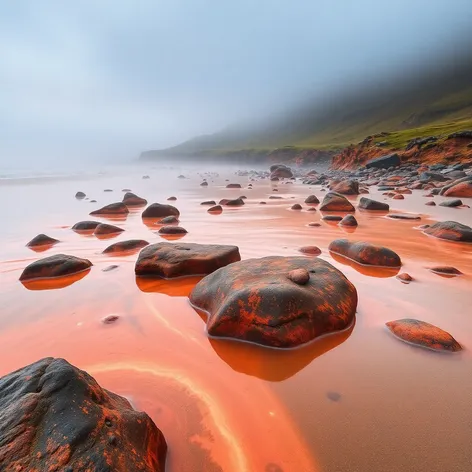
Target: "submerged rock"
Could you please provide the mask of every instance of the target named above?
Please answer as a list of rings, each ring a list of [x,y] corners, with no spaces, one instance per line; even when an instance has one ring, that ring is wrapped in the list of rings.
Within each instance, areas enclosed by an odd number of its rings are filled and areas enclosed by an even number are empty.
[[[357,293],[355,288],[341,272],[325,261],[317,258],[293,257],[267,257],[260,259],[252,259],[234,263],[216,271],[199,282],[189,296],[190,301],[196,308],[208,312],[207,330],[210,336],[232,338],[269,346],[286,348],[301,345],[325,334],[345,329],[350,326],[354,318],[357,305]]]
[[[398,279],[402,282],[406,284],[407,284],[414,280],[413,279],[408,273],[403,273],[399,274],[395,277]]]
[[[462,272],[455,268],[456,267],[446,266],[436,266],[428,268],[430,271],[439,275],[450,276],[457,276],[462,275]]]
[[[165,204],[153,203],[144,210],[142,214],[142,218],[162,218],[168,216],[174,216],[179,217],[180,213],[177,208],[171,205]]]
[[[43,246],[51,246],[59,242],[61,242],[60,241],[54,238],[48,236],[44,234],[39,234],[26,244],[26,246],[31,248],[35,248]]]
[[[136,275],[141,276],[152,276],[164,278],[170,278],[194,275],[206,275],[224,266],[240,260],[241,259],[238,247],[225,245],[208,245],[188,243],[189,244],[158,243],[150,245],[143,249],[139,255],[135,268]]]
[[[93,265],[89,260],[80,258],[73,256],[61,254],[58,254],[41,259],[30,264],[25,268],[21,275],[19,280],[22,281],[37,279],[60,277],[77,273],[88,269]]]
[[[231,183],[226,185],[226,188],[233,189],[238,189],[242,188],[241,184],[237,183]]]
[[[447,351],[456,352],[462,350],[461,345],[447,332],[431,324],[415,319],[402,319],[386,323],[387,327],[395,336],[404,341],[418,346],[438,351]]]
[[[319,211],[335,211],[350,212],[354,212],[355,210],[354,206],[350,203],[348,199],[342,195],[338,194],[334,192],[330,192],[325,195],[321,206]]]
[[[401,266],[401,259],[395,252],[385,247],[376,245],[366,242],[352,242],[346,239],[339,239],[330,243],[329,250],[334,253],[343,256],[360,264],[381,267],[390,267],[397,268]]]
[[[140,250],[150,244],[147,241],[138,239],[130,239],[132,240],[121,241],[113,244],[107,247],[103,252],[105,254],[109,254],[127,252]]]
[[[364,210],[377,211],[388,211],[390,206],[386,203],[380,202],[370,199],[366,197],[362,197],[359,202],[358,207],[359,208]]]
[[[207,205],[209,206],[216,205],[216,201],[212,200],[208,201],[205,201],[200,204],[203,205]]]
[[[470,227],[454,221],[445,221],[436,223],[424,229],[424,233],[428,235],[436,237],[440,239],[444,239],[453,241],[466,242],[472,242],[472,228]]]
[[[207,212],[212,213],[220,213],[224,210],[223,209],[221,205],[217,205],[210,207],[207,211]]]
[[[245,204],[244,199],[240,198],[236,198],[238,199],[224,199],[220,200],[219,204],[221,205],[230,206],[241,206]]]
[[[90,215],[125,215],[129,213],[129,211],[127,207],[124,203],[120,202],[116,202],[118,203],[113,203],[105,206],[97,210],[91,212]]]
[[[322,217],[322,220],[326,221],[335,222],[341,222],[343,219],[343,217],[339,215],[326,215]]]
[[[139,471],[146,472],[164,472],[167,446],[163,435],[146,413],[134,410],[126,399],[102,388],[89,374],[73,366],[63,359],[46,358],[0,378],[0,406],[2,413],[0,420],[0,450],[2,470],[12,471],[102,472],[106,471],[121,472]]]

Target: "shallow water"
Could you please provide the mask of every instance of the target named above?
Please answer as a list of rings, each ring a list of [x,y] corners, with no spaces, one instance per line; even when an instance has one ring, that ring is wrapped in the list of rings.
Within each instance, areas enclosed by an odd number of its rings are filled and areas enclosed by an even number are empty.
[[[472,412],[470,405],[472,386],[472,317],[472,245],[440,241],[423,234],[417,227],[433,220],[450,219],[472,225],[472,210],[425,206],[422,190],[405,196],[405,200],[389,200],[392,211],[419,213],[422,221],[390,220],[380,213],[356,211],[359,226],[353,232],[320,220],[320,212],[290,211],[292,203],[302,203],[309,193],[324,197],[319,187],[255,181],[253,190],[247,189],[247,180],[223,169],[204,189],[195,170],[141,167],[106,171],[102,175],[0,180],[0,197],[3,204],[3,223],[0,229],[0,349],[0,376],[45,356],[61,357],[92,374],[102,386],[129,398],[135,407],[147,412],[163,432],[169,444],[168,472],[260,471],[265,472],[464,472],[472,470]],[[139,209],[120,221],[111,221],[127,230],[115,238],[104,240],[72,232],[70,225],[89,218],[88,212],[122,198],[122,188],[129,188],[150,202],[163,202],[171,195],[176,196],[182,226],[189,230],[184,242],[238,244],[243,259],[273,255],[299,255],[300,246],[317,245],[322,249],[321,257],[343,271],[359,291],[359,304],[355,325],[346,331],[291,351],[267,349],[234,341],[209,339],[205,332],[205,320],[188,303],[186,296],[199,278],[172,281],[136,280],[133,266],[138,255],[106,256],[100,252],[111,243],[136,237],[159,243],[158,227],[143,225]],[[396,271],[365,268],[329,254],[327,248],[331,240],[342,237],[382,244],[398,252],[403,262],[402,272],[408,272],[416,280],[407,286],[395,278]],[[408,317],[422,319],[450,332],[465,348],[460,354],[444,355],[410,346],[394,338],[385,328],[386,321]],[[24,286],[17,280],[24,266],[38,258],[60,252],[88,258],[95,264],[89,272],[57,282],[45,281]],[[247,195],[245,207],[227,208],[219,215],[210,215],[200,201]],[[24,247],[32,237],[43,232],[62,242],[41,254]],[[465,275],[446,279],[427,270],[432,265],[453,265]],[[95,203],[73,198],[78,189],[99,201]],[[117,322],[106,326],[100,320],[111,313],[121,315]],[[226,179],[243,184],[243,189],[225,189]],[[371,189],[372,198],[383,199],[380,193]],[[313,221],[321,221],[321,227],[306,226]],[[269,200],[270,195],[284,196],[283,200]],[[108,272],[102,271],[114,263],[117,268]],[[183,172],[189,179],[176,179]]]

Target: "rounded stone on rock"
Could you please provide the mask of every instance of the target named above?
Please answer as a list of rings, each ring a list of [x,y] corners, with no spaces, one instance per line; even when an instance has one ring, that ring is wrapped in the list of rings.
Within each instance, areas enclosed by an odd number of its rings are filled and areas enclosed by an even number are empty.
[[[168,216],[174,216],[179,217],[180,213],[177,208],[171,205],[165,204],[153,203],[144,210],[142,214],[142,218],[162,218]]]
[[[68,255],[62,254],[57,254],[36,261],[30,264],[25,268],[20,276],[19,280],[24,281],[37,279],[54,278],[78,273],[87,270],[93,265],[89,260]]]
[[[353,322],[357,305],[357,291],[344,275],[330,264],[318,258],[294,257],[267,257],[260,259],[251,259],[231,264],[218,270],[201,280],[195,287],[189,297],[193,306],[208,313],[207,328],[209,336],[232,338],[273,347],[288,348],[304,344],[322,335],[346,329]],[[300,285],[289,279],[288,274],[300,269],[309,273],[309,278],[305,284]]]
[[[299,285],[303,285],[307,284],[310,279],[310,275],[308,271],[306,269],[300,268],[299,269],[295,269],[291,270],[288,274],[288,278],[295,283]]]
[[[456,352],[462,350],[462,346],[447,332],[431,324],[415,319],[402,319],[385,323],[389,330],[398,338],[408,343],[421,347],[438,351],[445,351]]]

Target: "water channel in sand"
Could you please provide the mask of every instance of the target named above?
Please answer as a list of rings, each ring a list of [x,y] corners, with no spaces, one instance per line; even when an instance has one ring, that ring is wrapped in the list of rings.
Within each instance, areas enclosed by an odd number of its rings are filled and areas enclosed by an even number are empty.
[[[464,472],[472,470],[472,410],[470,406],[472,386],[472,315],[472,245],[440,241],[424,235],[417,227],[433,220],[453,220],[472,225],[472,210],[425,206],[424,191],[415,191],[403,200],[389,200],[393,212],[420,213],[421,221],[392,220],[381,214],[356,211],[359,227],[349,234],[336,224],[321,221],[319,212],[308,212],[303,202],[308,193],[323,197],[320,187],[259,181],[247,189],[248,177],[238,177],[225,168],[203,188],[196,169],[142,167],[112,170],[100,175],[53,178],[0,180],[0,197],[4,206],[0,237],[0,376],[46,356],[62,357],[93,375],[102,386],[129,398],[136,408],[146,411],[165,435],[169,446],[168,472],[400,472]],[[299,255],[300,246],[315,245],[322,249],[321,257],[340,269],[355,284],[360,296],[355,325],[348,330],[295,350],[280,351],[232,341],[209,339],[205,332],[205,320],[189,306],[186,296],[199,278],[171,281],[137,280],[133,270],[137,255],[105,256],[100,252],[112,242],[134,238],[155,242],[163,241],[155,227],[144,225],[138,210],[117,223],[127,231],[108,241],[74,233],[70,228],[77,221],[89,219],[88,212],[123,198],[122,188],[129,188],[150,202],[164,202],[171,195],[176,196],[182,226],[188,230],[185,242],[237,244],[243,259],[271,255]],[[328,243],[340,237],[382,244],[398,252],[403,261],[403,269],[416,279],[407,286],[395,278],[395,272],[367,269],[329,254]],[[457,355],[443,355],[410,346],[394,338],[384,326],[387,321],[410,317],[427,321],[451,333],[465,348]],[[23,285],[17,280],[23,268],[36,259],[61,252],[91,259],[94,265],[90,272],[58,282]],[[200,201],[235,197],[247,195],[245,207],[227,208],[219,215],[210,215]],[[37,233],[46,233],[62,242],[40,255],[24,246]],[[427,270],[431,265],[452,265],[465,275],[446,279]],[[121,315],[118,321],[107,326],[100,321],[109,314]],[[241,183],[242,189],[225,189],[226,179]],[[78,189],[98,203],[73,198]],[[300,213],[289,209],[296,201],[305,208]],[[371,197],[382,200],[381,193],[371,188]],[[322,222],[320,227],[308,227],[313,220]],[[103,269],[114,264],[119,267],[106,273]],[[284,199],[269,200],[274,193]],[[183,172],[188,179],[176,178]]]

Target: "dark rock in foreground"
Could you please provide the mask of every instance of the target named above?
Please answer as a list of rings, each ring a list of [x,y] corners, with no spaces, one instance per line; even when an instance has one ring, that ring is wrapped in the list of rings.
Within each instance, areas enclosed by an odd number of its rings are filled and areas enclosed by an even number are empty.
[[[451,221],[445,221],[436,223],[424,229],[424,233],[438,238],[452,241],[467,242],[472,242],[472,228],[457,222]]]
[[[39,234],[26,244],[26,246],[32,248],[44,246],[51,246],[59,242],[60,241],[56,239],[48,236],[44,234]]]
[[[147,241],[138,239],[131,239],[133,240],[128,240],[115,243],[107,247],[103,252],[105,254],[109,254],[127,252],[136,251],[141,249],[150,244]]]
[[[93,265],[89,260],[80,258],[73,256],[61,254],[58,254],[41,259],[30,264],[25,268],[21,275],[19,280],[22,281],[37,279],[60,277],[77,273],[88,269]]]
[[[341,272],[325,261],[317,258],[293,257],[266,257],[261,259],[251,259],[235,263],[218,270],[200,281],[191,293],[189,299],[195,307],[208,313],[207,328],[210,336],[232,338],[268,346],[285,348],[294,347],[308,342],[322,335],[345,329],[350,326],[354,318],[357,305],[357,293],[355,288]]]
[[[178,209],[171,205],[165,204],[153,203],[142,212],[142,218],[161,218],[169,216],[174,216],[179,217],[180,213]]]
[[[370,168],[387,169],[391,167],[398,167],[401,163],[401,159],[397,153],[392,154],[373,159],[366,163],[366,168]]]
[[[153,472],[164,472],[167,447],[165,438],[146,413],[135,411],[126,399],[102,388],[89,374],[76,368],[63,359],[46,358],[0,378],[0,456],[1,470],[8,472],[18,471],[31,472],[55,471],[60,472],[128,472],[132,471]]]
[[[141,276],[151,276],[165,278],[170,278],[194,275],[206,275],[218,269],[241,259],[238,247],[225,245],[208,245],[188,243],[188,244],[157,243],[150,245],[143,249],[139,255],[135,268],[136,275]]]
[[[118,203],[113,203],[105,206],[97,210],[91,212],[90,215],[125,215],[129,213],[129,211],[127,207],[124,203],[120,202],[116,202]]]
[[[334,253],[345,257],[363,265],[366,265],[382,267],[390,267],[397,268],[401,266],[401,259],[395,252],[385,247],[372,244],[365,242],[352,242],[346,239],[339,239],[332,242],[329,246],[329,250]]]
[[[456,352],[462,350],[461,345],[447,332],[431,324],[419,320],[411,319],[403,319],[385,323],[389,330],[397,337],[406,342],[422,347],[438,351],[447,351]]]
[[[359,208],[364,210],[377,211],[388,211],[389,209],[389,205],[385,203],[376,201],[368,198],[366,197],[362,197],[359,202],[358,207]]]

